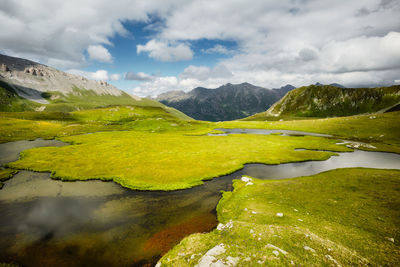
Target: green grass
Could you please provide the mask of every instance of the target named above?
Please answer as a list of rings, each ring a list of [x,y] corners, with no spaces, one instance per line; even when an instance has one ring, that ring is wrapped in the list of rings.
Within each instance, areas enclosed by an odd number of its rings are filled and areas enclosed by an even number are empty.
[[[9,111],[15,112],[26,111],[32,111],[41,106],[41,105],[32,101],[23,98],[19,96],[18,95],[12,87],[6,83],[0,80],[0,112]]]
[[[379,151],[384,151],[400,153],[400,111],[380,114],[366,115],[333,118],[306,120],[276,121],[239,121],[221,122],[216,124],[217,128],[252,128],[267,129],[294,130],[319,133],[330,134],[340,138],[351,140],[357,140],[369,143],[377,147]]]
[[[121,106],[110,107],[70,112],[4,112],[0,113],[0,143],[12,141],[40,138],[50,139],[58,137],[102,131],[108,131],[129,130],[153,132],[180,131],[189,131],[207,129],[212,126],[208,123],[195,121],[168,108],[161,107]]]
[[[335,145],[335,140],[313,137],[298,137],[249,135],[213,136],[196,136],[173,132],[159,133],[145,133],[130,131],[114,131],[67,137],[60,139],[75,145],[60,147],[45,147],[32,149],[22,152],[20,160],[9,164],[11,168],[53,172],[51,177],[64,180],[82,180],[93,179],[112,180],[128,188],[146,190],[171,190],[187,188],[202,184],[202,180],[211,178],[232,172],[243,167],[244,163],[255,163],[276,164],[289,162],[311,160],[325,160],[335,153],[329,152],[307,151],[295,151],[296,148],[317,149],[333,151],[350,151],[344,146]]]
[[[187,237],[161,259],[162,266],[192,266],[198,263],[201,257],[209,250],[219,244],[225,244],[226,251],[214,258],[224,261],[229,256],[238,258],[238,266],[289,266],[293,264],[297,266],[332,266],[336,265],[349,266],[361,265],[384,266],[396,266],[400,260],[399,240],[400,236],[400,171],[354,168],[329,171],[317,175],[292,179],[264,181],[253,179],[254,185],[247,186],[243,181],[234,181],[234,192],[225,192],[217,208],[219,222],[225,225],[233,224],[231,228],[225,227],[221,230],[216,229],[208,234],[195,234]],[[286,255],[270,245],[277,247],[288,253]],[[276,213],[283,213],[283,217],[278,217]],[[278,255],[273,254],[274,250],[279,251]]]
[[[345,116],[366,113],[372,113],[391,106],[400,101],[400,86],[396,85],[388,87],[366,88],[343,88],[327,85],[311,85],[298,88],[291,91],[283,98],[272,106],[268,111],[254,117],[260,117],[261,115],[276,114],[287,116],[314,117]]]
[[[3,186],[3,183],[1,183],[9,179],[15,174],[17,173],[17,171],[12,169],[0,169],[0,190]]]

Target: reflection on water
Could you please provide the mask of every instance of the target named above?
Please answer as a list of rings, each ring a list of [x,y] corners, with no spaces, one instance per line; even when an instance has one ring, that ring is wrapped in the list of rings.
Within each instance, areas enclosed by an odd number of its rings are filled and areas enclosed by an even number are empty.
[[[18,160],[19,154],[21,151],[32,148],[38,147],[59,146],[63,146],[67,145],[67,144],[57,140],[49,140],[38,139],[31,141],[25,140],[6,143],[4,143],[0,144],[0,165],[2,165],[6,163]]]
[[[315,133],[305,132],[301,131],[283,130],[277,130],[255,129],[243,129],[237,128],[229,129],[221,128],[217,128],[216,131],[221,131],[225,133],[211,134],[208,135],[215,136],[225,136],[229,134],[256,134],[269,135],[274,134],[286,136],[306,136],[327,137],[332,137],[331,135]]]
[[[28,266],[139,266],[149,263],[155,263],[159,257],[185,236],[195,232],[208,232],[216,225],[215,208],[221,196],[220,190],[232,190],[232,179],[237,179],[244,175],[265,179],[275,179],[310,175],[331,169],[346,167],[400,168],[400,155],[388,153],[356,151],[352,153],[343,153],[326,161],[295,163],[276,165],[249,164],[237,172],[208,181],[204,185],[189,189],[169,192],[139,192],[125,189],[114,183],[97,181],[73,182],[63,182],[49,179],[49,173],[38,173],[22,171],[5,183],[5,187],[0,192],[0,262],[12,262]],[[23,146],[19,142],[14,151],[20,151]],[[8,143],[8,151],[12,150],[12,143]]]

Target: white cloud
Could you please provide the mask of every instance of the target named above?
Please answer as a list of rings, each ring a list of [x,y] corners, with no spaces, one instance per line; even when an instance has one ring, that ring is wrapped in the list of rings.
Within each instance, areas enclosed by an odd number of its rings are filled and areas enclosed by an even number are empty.
[[[206,49],[204,49],[200,50],[204,53],[209,54],[219,53],[220,54],[227,54],[225,55],[231,54],[234,52],[230,50],[228,50],[225,46],[218,44],[213,47]]]
[[[163,41],[158,41],[153,39],[148,42],[144,45],[137,45],[137,53],[139,54],[143,52],[149,53],[150,57],[160,61],[168,62],[175,61],[190,60],[193,56],[193,52],[187,44],[183,43],[174,43],[174,44]]]
[[[113,81],[118,80],[122,77],[121,76],[120,74],[113,74],[109,75],[108,71],[104,70],[98,70],[94,72],[84,71],[77,69],[72,69],[65,71],[71,74],[79,75],[87,78],[93,80],[100,80],[105,81],[109,80]]]
[[[129,35],[122,23],[126,21],[150,22],[150,17],[158,17],[156,25],[149,25],[153,30],[150,41],[137,46],[137,53],[148,53],[149,57],[162,61],[191,60],[194,56],[192,49],[198,48],[205,53],[226,54],[230,57],[219,61],[215,67],[189,66],[176,77],[176,84],[167,77],[153,77],[148,74],[137,74],[143,83],[138,86],[143,94],[171,89],[189,90],[196,86],[215,87],[227,82],[237,83],[245,81],[269,88],[291,83],[297,86],[317,82],[326,83],[337,82],[349,86],[380,84],[389,85],[400,78],[399,41],[400,26],[399,22],[400,4],[399,0],[343,0],[329,1],[305,0],[261,1],[257,0],[239,1],[222,0],[214,2],[198,0],[189,1],[181,0],[158,1],[154,0],[141,1],[123,0],[85,0],[55,1],[41,0],[29,1],[3,0],[0,6],[0,51],[12,55],[37,60],[49,65],[67,69],[78,69],[87,64],[84,53],[88,47],[112,45],[111,40],[116,35]],[[219,44],[204,50],[197,46],[199,40],[228,41],[236,44],[234,53]],[[95,60],[110,60],[104,53]]]
[[[202,81],[209,79],[216,78],[229,78],[233,76],[233,75],[226,67],[226,66],[220,64],[220,65],[215,66],[214,68],[210,68],[205,66],[197,66],[191,65],[184,69],[184,71],[178,76],[182,79],[186,79],[190,78],[195,79]]]
[[[16,0],[2,0],[0,7],[0,50],[10,55],[14,55],[38,61],[49,65],[54,62],[61,63],[55,67],[72,68],[80,68],[87,64],[84,55],[85,50],[91,45],[111,45],[110,39],[117,35],[126,36],[130,34],[123,26],[122,22],[129,20],[145,22],[149,20],[149,15],[156,14],[163,17],[181,1],[179,0],[162,1],[120,0],[111,1],[107,0],[51,0],[20,1]]]
[[[109,76],[109,80],[112,81],[116,81],[121,79],[121,75],[119,74],[112,74]]]
[[[142,72],[134,73],[136,72],[127,72],[125,75],[125,80],[129,80],[144,81],[150,81],[155,79],[156,78],[152,75],[147,74]]]
[[[87,50],[89,55],[89,59],[98,61],[103,62],[111,63],[112,61],[112,57],[108,50],[103,46],[101,45],[89,45]]]

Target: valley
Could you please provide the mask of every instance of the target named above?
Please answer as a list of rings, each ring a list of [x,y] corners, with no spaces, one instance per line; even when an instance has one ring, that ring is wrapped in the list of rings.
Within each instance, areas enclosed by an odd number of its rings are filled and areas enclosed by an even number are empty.
[[[238,120],[213,122],[194,119],[183,112],[150,99],[138,99],[122,92],[118,95],[99,93],[93,88],[37,92],[46,102],[35,102],[18,93],[22,85],[12,84],[9,79],[2,79],[2,111],[0,115],[0,186],[0,213],[4,218],[0,224],[0,263],[33,266],[189,266],[218,264],[222,266],[357,265],[395,265],[400,259],[398,240],[400,235],[399,226],[400,132],[399,111],[390,111],[398,102],[399,87],[349,89],[326,85],[313,85],[292,90],[267,111]],[[332,90],[348,92],[352,101],[337,108],[327,107],[328,112],[321,112],[321,105],[310,104],[307,99],[326,99]],[[32,75],[23,71],[17,75]]]

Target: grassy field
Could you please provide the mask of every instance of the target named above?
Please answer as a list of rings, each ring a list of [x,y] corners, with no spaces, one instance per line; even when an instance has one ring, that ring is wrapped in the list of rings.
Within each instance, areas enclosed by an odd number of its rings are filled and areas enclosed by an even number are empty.
[[[400,236],[400,171],[355,168],[351,169],[339,169],[312,176],[292,179],[264,181],[253,179],[251,186],[240,180],[234,181],[234,191],[224,193],[217,209],[220,224],[216,230],[206,234],[195,234],[187,237],[161,259],[162,266],[193,266],[199,263],[204,255],[211,256],[210,261],[235,262],[240,266],[350,266],[361,265],[384,266],[396,266],[400,260],[399,240]]]
[[[202,180],[230,173],[243,167],[243,164],[256,162],[260,163],[271,164],[310,160],[324,160],[335,154],[331,152],[309,151],[296,151],[295,148],[316,149],[335,151],[350,151],[347,147],[334,144],[336,140],[316,137],[299,137],[251,135],[209,136],[186,135],[178,132],[168,133],[145,133],[130,131],[116,131],[66,137],[60,139],[73,145],[61,147],[45,147],[32,149],[24,151],[18,161],[8,164],[11,168],[53,172],[51,177],[66,180],[84,180],[93,179],[112,180],[128,188],[146,190],[171,190],[187,188],[202,184]]]
[[[0,143],[12,141],[41,138],[50,139],[58,137],[105,131],[129,130],[155,132],[199,130],[211,127],[209,123],[195,121],[185,115],[178,113],[173,109],[162,107],[119,106],[71,112],[4,112],[0,113]]]
[[[366,142],[376,146],[381,151],[386,151],[400,153],[400,112],[390,112],[381,114],[353,116],[321,119],[316,119],[281,121],[237,121],[221,122],[216,124],[217,128],[248,128],[271,129],[294,130],[330,134],[343,139]]]

